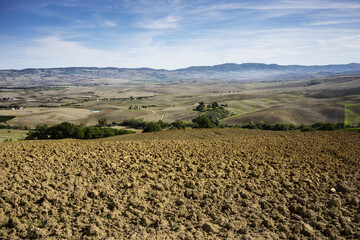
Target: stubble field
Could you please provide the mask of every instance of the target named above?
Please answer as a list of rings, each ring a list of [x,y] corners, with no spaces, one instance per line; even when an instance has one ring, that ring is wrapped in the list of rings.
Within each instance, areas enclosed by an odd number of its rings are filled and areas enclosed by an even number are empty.
[[[360,137],[358,133],[330,132],[288,133],[229,129],[191,130],[129,135],[99,140],[79,141],[75,140],[0,142],[0,239],[30,238],[61,239],[257,239],[360,239],[359,199],[360,195]]]

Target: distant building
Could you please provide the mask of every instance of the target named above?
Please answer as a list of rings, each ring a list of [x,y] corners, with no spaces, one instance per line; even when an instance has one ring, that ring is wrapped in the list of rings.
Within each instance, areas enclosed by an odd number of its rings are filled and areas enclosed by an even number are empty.
[[[142,109],[142,107],[137,105],[133,105],[131,106],[127,109],[133,110],[137,110]]]
[[[60,100],[60,98],[56,97],[51,97],[47,99],[47,101],[52,102],[59,102]]]

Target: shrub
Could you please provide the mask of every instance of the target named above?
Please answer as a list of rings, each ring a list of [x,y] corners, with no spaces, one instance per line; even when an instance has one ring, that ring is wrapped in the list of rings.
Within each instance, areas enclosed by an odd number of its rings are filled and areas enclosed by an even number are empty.
[[[105,127],[107,124],[107,119],[105,118],[102,118],[98,119],[98,126],[101,127]]]
[[[154,122],[150,122],[150,124],[149,122],[143,130],[143,132],[150,132],[161,131],[162,129],[161,125],[158,123]]]
[[[170,125],[168,122],[164,122],[163,120],[160,120],[156,123],[160,125],[162,129],[168,128]]]
[[[215,125],[210,119],[208,116],[200,116],[192,120],[196,125],[193,126],[196,128],[214,128],[215,126]]]
[[[312,127],[318,130],[324,131],[328,130],[332,131],[330,130],[335,130],[336,128],[334,124],[330,123],[323,123],[319,122],[314,124],[313,123]]]
[[[242,126],[242,128],[253,129],[257,129],[257,125],[253,123],[255,122],[251,121],[249,122],[251,123],[247,123]]]
[[[314,131],[315,129],[313,127],[305,125],[300,125],[299,128],[301,132]]]
[[[75,126],[75,125],[67,122],[63,122],[63,123],[49,127],[45,125],[41,125],[37,126],[35,130],[31,130],[27,135],[26,140],[37,139],[59,139],[66,138],[87,139],[93,139],[97,138],[108,137],[118,135],[133,133],[132,131],[124,130],[119,130],[110,128],[94,127]]]
[[[175,122],[171,123],[171,125],[173,128],[180,129],[185,129],[187,127],[187,123],[181,120],[176,120]]]
[[[141,129],[145,128],[148,123],[142,119],[130,118],[132,119],[127,119],[123,121],[122,125],[124,126],[131,127],[137,129]]]
[[[205,105],[203,101],[201,102],[199,102],[198,106],[193,110],[197,111],[201,112],[205,110]]]

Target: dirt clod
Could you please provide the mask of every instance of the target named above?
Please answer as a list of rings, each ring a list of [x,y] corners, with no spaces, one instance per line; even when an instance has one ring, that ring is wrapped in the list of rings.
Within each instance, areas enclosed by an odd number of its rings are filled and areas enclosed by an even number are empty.
[[[211,130],[167,131],[151,134],[138,134],[98,140],[21,141],[0,143],[0,239],[204,239],[358,239],[360,235],[359,201],[360,197],[360,134],[345,132],[323,132],[293,133],[237,130],[232,128]],[[221,132],[214,139],[214,131]]]

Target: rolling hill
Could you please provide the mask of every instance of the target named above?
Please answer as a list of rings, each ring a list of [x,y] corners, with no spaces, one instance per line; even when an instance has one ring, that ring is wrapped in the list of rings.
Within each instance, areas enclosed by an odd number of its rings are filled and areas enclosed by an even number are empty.
[[[294,65],[285,65],[254,63],[234,64],[236,63],[228,63],[224,64],[211,66],[193,66],[188,68],[173,70],[156,69],[146,68],[120,68],[110,67],[106,68],[86,67],[52,68],[25,69],[21,70],[0,70],[0,86],[48,86],[69,85],[67,84],[82,85],[112,84],[127,81],[134,82],[143,81],[147,82],[192,81],[196,80],[233,81],[281,80],[290,80],[319,77],[340,74],[346,72],[347,75],[357,74],[360,70],[360,64],[356,63],[341,65],[308,66]]]

